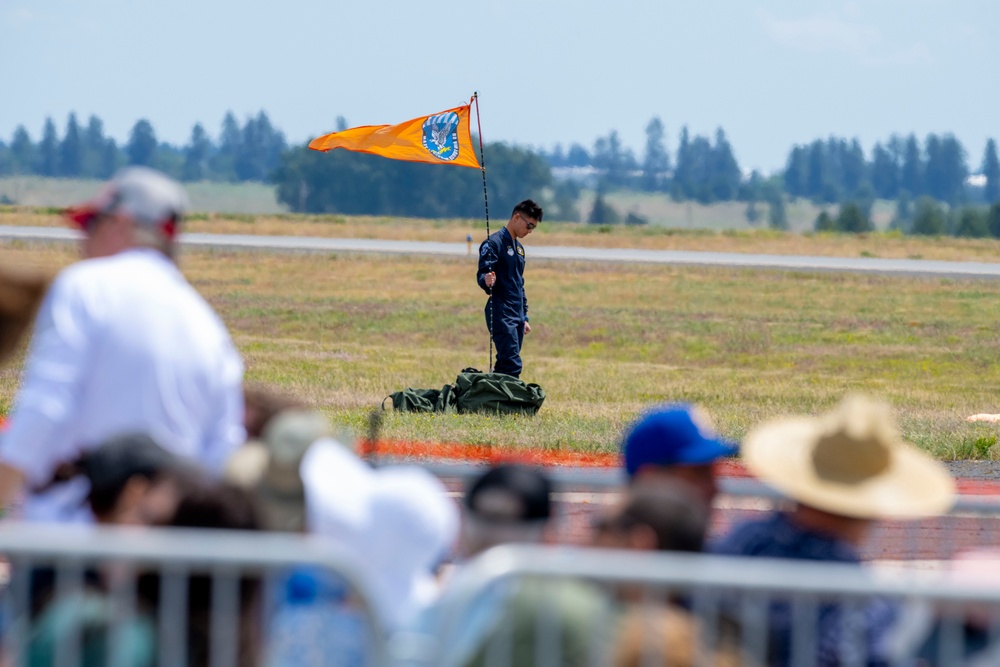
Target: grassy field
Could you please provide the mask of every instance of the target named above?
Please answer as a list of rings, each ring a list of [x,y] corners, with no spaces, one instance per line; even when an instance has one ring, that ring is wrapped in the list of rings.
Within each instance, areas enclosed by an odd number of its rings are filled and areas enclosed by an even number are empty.
[[[705,405],[724,434],[737,439],[766,417],[824,409],[851,390],[882,396],[897,408],[906,437],[941,458],[998,458],[995,426],[965,423],[965,416],[979,412],[1000,412],[997,322],[1000,317],[1000,282],[529,261],[527,277],[534,329],[524,346],[525,380],[542,384],[549,397],[536,419],[388,414],[383,435],[391,438],[481,443],[510,448],[544,448],[583,451],[614,451],[624,426],[649,404],[684,399]],[[246,359],[248,380],[273,384],[308,398],[344,427],[360,433],[373,407],[393,391],[407,387],[441,387],[466,366],[487,367],[488,343],[482,320],[483,295],[474,284],[474,257],[458,259],[309,254],[287,255],[192,251],[183,255],[182,270],[225,319]],[[827,237],[750,235],[748,246],[830,254],[859,241]],[[22,262],[56,268],[74,259],[69,248],[8,242],[0,244],[0,262]],[[346,236],[391,229],[388,223],[368,220],[336,222],[274,219],[268,223],[334,229]],[[912,240],[873,235],[864,241],[884,256],[930,255],[936,243],[908,247]],[[459,234],[459,223],[408,222],[401,226],[406,233]],[[0,411],[8,409],[16,387],[19,362],[0,373]],[[700,234],[655,237],[657,241],[713,245],[738,237]],[[951,249],[982,257],[997,250],[997,244],[983,241]],[[607,241],[649,243],[649,238],[616,235]],[[533,243],[548,238],[544,233],[528,238],[528,254]]]
[[[702,205],[695,202],[675,202],[667,195],[637,192],[612,192],[607,195],[606,200],[623,218],[629,213],[635,213],[647,219],[650,225],[682,230],[704,229],[717,231],[728,230],[749,230],[755,228],[746,219],[745,214],[747,206],[746,202],[724,202],[708,205]],[[799,199],[786,205],[786,214],[790,230],[796,232],[807,232],[813,229],[815,220],[822,208],[804,199]],[[872,219],[877,229],[883,230],[887,228],[894,214],[893,202],[879,201],[872,208]],[[593,207],[594,192],[584,190],[578,203],[578,208],[584,220]],[[768,206],[760,202],[756,206],[759,216],[756,227],[767,227]],[[837,207],[831,206],[826,208],[832,215],[836,215]]]
[[[185,184],[193,209],[200,212],[215,212],[269,214],[283,212],[288,209],[278,203],[273,186],[260,183],[217,183],[201,182]],[[5,198],[21,206],[36,207],[64,207],[77,203],[94,195],[102,185],[102,181],[83,179],[61,179],[30,176],[0,178],[0,199]]]

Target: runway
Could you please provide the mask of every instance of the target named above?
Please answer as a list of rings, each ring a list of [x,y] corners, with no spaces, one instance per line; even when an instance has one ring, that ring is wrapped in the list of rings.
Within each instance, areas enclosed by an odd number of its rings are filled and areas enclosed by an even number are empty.
[[[532,245],[526,249],[531,259],[583,262],[607,262],[811,272],[843,272],[903,276],[974,279],[1000,279],[1000,263],[967,262],[907,259],[856,258],[691,251],[679,251]],[[461,257],[468,256],[468,244],[370,239],[188,233],[181,235],[180,240],[184,247],[283,253],[311,252],[318,253],[356,253]],[[80,232],[68,228],[48,227],[0,226],[0,240],[18,240],[34,242],[74,242],[80,238]]]

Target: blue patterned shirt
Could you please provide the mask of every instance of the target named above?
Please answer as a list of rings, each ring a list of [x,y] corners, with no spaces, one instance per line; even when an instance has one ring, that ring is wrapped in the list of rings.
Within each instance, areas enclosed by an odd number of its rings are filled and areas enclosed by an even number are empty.
[[[898,614],[898,608],[885,600],[876,598],[847,610],[839,603],[825,602],[816,605],[816,666],[833,667],[846,663],[879,666],[890,664],[883,643]],[[860,558],[854,547],[829,535],[808,530],[792,522],[787,514],[778,511],[763,519],[738,525],[711,550],[720,555],[745,556],[850,563],[860,564]],[[769,636],[769,665],[783,667],[791,664],[793,616],[796,610],[792,604],[782,601],[770,603],[768,622]],[[845,635],[864,638],[864,646],[846,645]]]

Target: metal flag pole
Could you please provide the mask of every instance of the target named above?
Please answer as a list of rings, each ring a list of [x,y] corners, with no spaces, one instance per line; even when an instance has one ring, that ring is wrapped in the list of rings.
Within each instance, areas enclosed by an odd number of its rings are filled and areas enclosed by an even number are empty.
[[[480,155],[480,162],[483,185],[487,240],[489,239],[490,234],[488,200],[486,174],[484,153],[478,99],[478,90],[473,93],[473,100],[476,105],[477,129],[479,139]],[[494,314],[494,310],[492,306],[492,287],[488,297],[487,308],[490,318],[489,335],[489,365],[486,372],[492,372],[493,368],[493,350],[494,344],[493,333],[495,321]],[[495,260],[493,269],[495,269]]]

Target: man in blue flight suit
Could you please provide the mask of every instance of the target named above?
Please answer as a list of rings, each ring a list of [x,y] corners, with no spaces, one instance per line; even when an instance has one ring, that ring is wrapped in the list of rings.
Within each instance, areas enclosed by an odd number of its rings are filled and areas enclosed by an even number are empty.
[[[527,236],[542,220],[543,212],[540,206],[530,199],[516,205],[506,226],[488,237],[481,245],[477,277],[478,284],[491,297],[487,302],[485,310],[486,323],[497,349],[497,357],[493,372],[519,377],[522,370],[520,352],[524,335],[532,331],[528,319],[528,303],[525,295],[523,274],[525,263],[524,247],[518,240]]]

